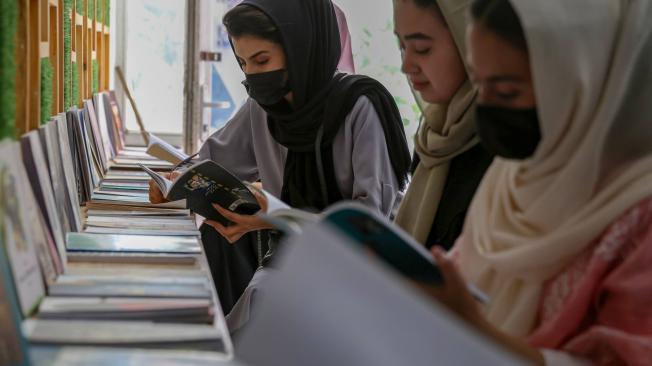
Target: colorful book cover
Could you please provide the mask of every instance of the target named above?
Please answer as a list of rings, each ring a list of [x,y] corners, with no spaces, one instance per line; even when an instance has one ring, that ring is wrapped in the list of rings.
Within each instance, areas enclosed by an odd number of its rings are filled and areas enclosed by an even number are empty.
[[[30,364],[29,360],[27,343],[21,331],[21,312],[18,303],[18,299],[15,292],[11,273],[4,245],[0,246],[0,324],[3,324],[0,328],[0,365],[9,365],[13,366],[26,365]],[[0,224],[0,237],[5,238],[5,228],[4,223],[5,209],[5,192],[4,187],[0,186]],[[5,167],[0,167],[0,179],[4,180],[7,172]]]

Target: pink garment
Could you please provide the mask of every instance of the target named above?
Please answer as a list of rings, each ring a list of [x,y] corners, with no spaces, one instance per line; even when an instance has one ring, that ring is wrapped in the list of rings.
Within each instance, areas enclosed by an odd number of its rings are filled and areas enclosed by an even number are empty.
[[[535,347],[560,350],[589,359],[599,365],[652,365],[652,199],[647,199],[626,213],[614,223],[584,252],[566,269],[546,283],[540,305],[538,325],[527,340]]]
[[[338,66],[338,70],[352,74],[355,73],[355,69],[352,51],[351,38],[348,26],[346,17],[343,11],[335,4],[333,4],[334,6],[339,28],[341,45],[341,57]]]

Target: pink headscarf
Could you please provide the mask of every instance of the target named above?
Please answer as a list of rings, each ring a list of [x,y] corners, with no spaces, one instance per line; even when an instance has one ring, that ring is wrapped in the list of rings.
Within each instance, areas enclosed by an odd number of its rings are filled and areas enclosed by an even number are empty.
[[[338,65],[338,70],[352,74],[355,73],[355,69],[352,51],[351,40],[351,36],[349,31],[347,22],[346,17],[344,13],[337,5],[333,3],[338,23],[339,30],[340,34],[341,50],[341,58]]]

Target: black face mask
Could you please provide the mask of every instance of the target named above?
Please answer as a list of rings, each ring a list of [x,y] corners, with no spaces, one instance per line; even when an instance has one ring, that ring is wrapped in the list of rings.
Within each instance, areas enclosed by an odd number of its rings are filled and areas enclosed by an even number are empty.
[[[285,69],[281,69],[273,71],[253,74],[246,74],[246,80],[242,82],[251,98],[255,100],[260,104],[266,106],[271,106],[281,101],[283,97],[291,91],[287,77],[287,73]]]
[[[477,105],[476,110],[476,120],[477,132],[484,147],[490,152],[498,156],[508,159],[522,160],[531,157],[536,150],[541,139],[541,135],[538,117],[536,108],[526,109],[512,109]]]

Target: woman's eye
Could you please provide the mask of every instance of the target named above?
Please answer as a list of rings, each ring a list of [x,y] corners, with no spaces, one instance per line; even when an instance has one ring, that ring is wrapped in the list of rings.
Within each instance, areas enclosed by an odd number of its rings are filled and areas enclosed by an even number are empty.
[[[511,101],[517,98],[521,94],[517,91],[513,91],[509,92],[504,92],[496,93],[496,96],[500,99],[504,101]]]
[[[261,61],[258,61],[257,64],[263,66],[261,65],[266,65],[269,61],[270,60],[265,60]]]
[[[431,52],[431,48],[426,48],[424,49],[415,49],[415,53],[419,55],[426,55]]]

